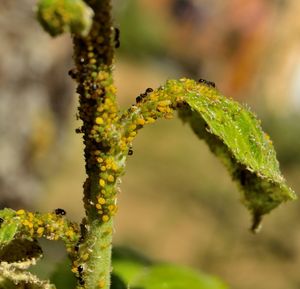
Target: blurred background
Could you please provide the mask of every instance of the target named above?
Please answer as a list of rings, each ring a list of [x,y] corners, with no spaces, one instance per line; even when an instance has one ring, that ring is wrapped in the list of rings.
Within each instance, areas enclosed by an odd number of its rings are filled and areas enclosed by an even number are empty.
[[[169,78],[188,77],[213,81],[224,94],[250,106],[262,120],[262,127],[273,139],[283,173],[294,190],[300,192],[300,2],[289,0],[160,0],[114,0],[114,19],[121,32],[121,46],[117,52],[115,74],[119,100],[122,108],[132,104],[137,96],[148,87],[157,87]],[[128,160],[127,173],[123,180],[115,226],[115,244],[129,246],[155,259],[184,264],[220,277],[233,289],[293,289],[300,288],[300,243],[300,202],[288,203],[266,216],[262,232],[254,236],[249,231],[250,215],[239,203],[239,194],[224,168],[203,143],[194,136],[190,129],[177,120],[159,122],[142,131],[134,143],[134,155]],[[52,39],[45,34],[34,19],[34,0],[0,0],[0,7],[0,188],[0,207],[24,208],[36,211],[51,211],[58,207],[66,209],[69,218],[78,221],[84,216],[81,204],[82,185],[85,178],[81,138],[74,130],[81,125],[76,118],[77,97],[74,84],[67,74],[72,65],[72,44],[68,35]],[[64,257],[62,245],[56,244],[47,250],[42,275],[50,273],[51,265]]]

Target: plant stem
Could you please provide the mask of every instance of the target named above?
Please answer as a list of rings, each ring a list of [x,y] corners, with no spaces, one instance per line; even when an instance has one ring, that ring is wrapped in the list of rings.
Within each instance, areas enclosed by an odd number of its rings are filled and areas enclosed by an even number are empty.
[[[79,246],[78,258],[74,263],[73,271],[77,273],[81,287],[92,289],[97,288],[109,289],[110,285],[111,259],[111,247],[113,227],[113,216],[117,209],[116,203],[117,181],[123,171],[126,157],[125,150],[120,150],[121,128],[119,121],[119,111],[116,99],[116,90],[113,84],[112,73],[113,56],[114,52],[112,37],[113,33],[111,15],[110,0],[86,0],[87,4],[93,9],[95,14],[92,29],[86,38],[74,37],[74,58],[77,68],[69,73],[78,81],[77,91],[80,95],[79,102],[79,116],[83,123],[81,130],[85,146],[84,153],[85,157],[87,178],[84,185],[84,204],[87,218],[82,225],[82,241]]]

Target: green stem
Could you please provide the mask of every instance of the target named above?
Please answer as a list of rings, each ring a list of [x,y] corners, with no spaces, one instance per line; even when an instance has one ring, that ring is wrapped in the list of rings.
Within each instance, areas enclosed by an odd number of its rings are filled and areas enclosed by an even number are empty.
[[[120,148],[121,128],[119,124],[119,111],[116,99],[116,90],[113,84],[112,73],[113,55],[114,51],[112,37],[113,32],[112,25],[110,0],[87,0],[87,4],[93,9],[95,14],[92,28],[88,36],[84,38],[78,36],[74,37],[74,46],[76,69],[71,71],[71,75],[78,81],[77,91],[80,95],[79,115],[84,124],[80,130],[83,134],[85,148],[84,152],[85,156],[87,178],[84,185],[84,204],[87,218],[82,225],[82,241],[79,246],[78,258],[73,265],[73,271],[77,274],[80,287],[92,289],[97,288],[109,289],[110,283],[111,261],[111,247],[113,227],[113,216],[117,209],[116,203],[117,181],[124,168],[126,156],[126,150]]]

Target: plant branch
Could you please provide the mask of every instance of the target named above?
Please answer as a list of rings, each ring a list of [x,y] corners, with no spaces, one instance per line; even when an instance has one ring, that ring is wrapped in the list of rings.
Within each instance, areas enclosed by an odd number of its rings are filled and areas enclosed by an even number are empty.
[[[110,284],[111,260],[111,247],[113,227],[113,217],[117,209],[116,199],[118,179],[124,170],[126,155],[126,151],[120,147],[121,130],[119,122],[119,110],[116,100],[116,89],[113,83],[112,70],[114,49],[113,36],[114,31],[112,26],[110,0],[95,1],[91,0],[86,2],[94,11],[93,25],[87,37],[74,36],[74,57],[76,68],[69,73],[78,82],[79,104],[79,116],[83,123],[80,130],[83,134],[87,178],[84,185],[84,202],[87,218],[82,225],[82,240],[80,244],[78,258],[73,264],[73,272],[76,272],[81,287],[89,288],[109,288]]]

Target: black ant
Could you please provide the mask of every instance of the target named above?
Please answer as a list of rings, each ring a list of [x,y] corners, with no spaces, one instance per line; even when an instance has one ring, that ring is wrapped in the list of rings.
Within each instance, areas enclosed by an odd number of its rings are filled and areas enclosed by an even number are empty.
[[[66,211],[64,209],[58,208],[56,209],[55,210],[55,214],[58,215],[62,216],[66,215]]]
[[[206,85],[210,87],[211,87],[215,88],[216,86],[214,82],[203,79],[199,79],[199,81],[198,82]]]
[[[120,46],[120,31],[119,29],[115,27],[114,30],[115,30],[114,39],[115,44],[115,48],[119,48]]]

